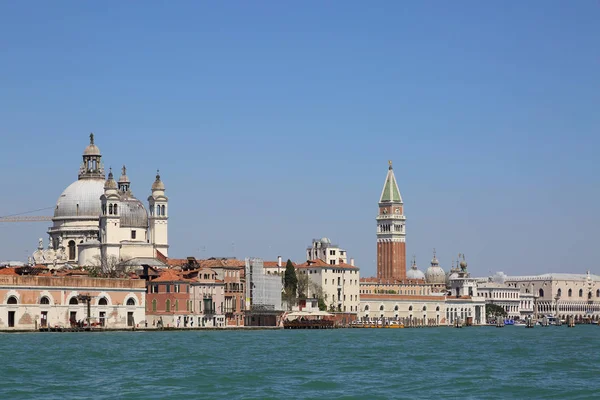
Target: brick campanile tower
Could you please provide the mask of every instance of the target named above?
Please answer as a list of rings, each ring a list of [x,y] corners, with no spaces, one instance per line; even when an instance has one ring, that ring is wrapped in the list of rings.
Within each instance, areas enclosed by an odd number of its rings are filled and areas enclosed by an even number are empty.
[[[405,218],[403,211],[403,203],[393,170],[391,161],[389,161],[389,167],[384,186],[379,202],[379,213],[377,217],[377,278],[384,280],[395,280],[404,281],[406,277]]]

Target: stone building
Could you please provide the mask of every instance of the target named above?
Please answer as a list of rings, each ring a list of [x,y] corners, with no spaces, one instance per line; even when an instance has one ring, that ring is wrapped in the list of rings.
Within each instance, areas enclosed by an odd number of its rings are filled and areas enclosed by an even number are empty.
[[[138,279],[115,279],[93,278],[83,275],[53,275],[45,273],[41,275],[20,275],[19,268],[5,268],[0,271],[0,329],[32,330],[45,327],[57,327],[66,328],[78,323],[87,323],[89,317],[90,324],[112,329],[133,327],[145,322],[145,281]]]
[[[354,265],[338,262],[338,264],[330,264],[320,259],[310,260],[296,266],[296,274],[299,276],[304,275],[308,276],[310,282],[321,287],[326,298],[325,302],[330,310],[339,312],[358,313],[360,300],[360,269]],[[310,292],[306,294],[309,298],[314,294]]]
[[[467,270],[467,265],[463,254],[463,258],[460,264],[460,270],[450,276],[449,287],[449,294],[446,299],[446,319],[448,324],[453,325],[458,322],[458,323],[470,325],[482,325],[486,323],[486,304],[485,299],[478,291],[477,279],[470,276]]]
[[[437,293],[419,295],[402,294],[361,294],[361,299],[359,319],[363,321],[398,321],[407,324],[413,324],[417,322],[420,325],[438,325],[446,323],[445,317],[446,313],[445,295]]]
[[[563,320],[568,316],[572,316],[579,320],[592,320],[596,321],[600,319],[600,276],[591,274],[589,271],[585,274],[551,273],[534,276],[508,276],[504,279],[506,284],[519,289],[521,293],[536,296],[536,311],[539,317],[544,315],[551,316],[557,316]]]
[[[312,245],[306,249],[307,259],[308,260],[322,259],[325,263],[332,265],[347,264],[347,254],[346,250],[342,249],[336,244],[332,244],[329,238],[324,237],[321,239],[312,239]]]
[[[500,282],[487,281],[489,282],[478,283],[477,286],[478,294],[484,297],[486,304],[493,304],[501,307],[506,311],[508,318],[519,319],[521,316],[521,308],[522,302],[520,289]]]

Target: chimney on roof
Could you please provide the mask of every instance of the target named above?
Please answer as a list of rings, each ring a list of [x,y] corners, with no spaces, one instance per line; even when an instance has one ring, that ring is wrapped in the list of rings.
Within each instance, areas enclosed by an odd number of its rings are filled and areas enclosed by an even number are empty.
[[[350,265],[353,266],[354,266],[354,258],[350,258]]]
[[[279,267],[281,268],[282,266],[282,257],[280,256],[278,256],[278,262],[277,260],[278,266]]]

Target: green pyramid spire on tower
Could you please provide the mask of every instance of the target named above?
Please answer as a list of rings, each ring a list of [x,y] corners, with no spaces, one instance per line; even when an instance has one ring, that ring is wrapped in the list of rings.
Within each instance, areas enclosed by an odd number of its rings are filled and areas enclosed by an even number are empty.
[[[402,198],[400,194],[393,170],[392,166],[392,162],[390,159],[388,172],[383,190],[381,195],[380,202],[397,202],[402,203]]]

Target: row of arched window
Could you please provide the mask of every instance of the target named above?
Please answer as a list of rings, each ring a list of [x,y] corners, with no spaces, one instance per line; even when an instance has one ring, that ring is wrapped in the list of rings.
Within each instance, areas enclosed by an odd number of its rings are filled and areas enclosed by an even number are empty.
[[[399,224],[383,224],[379,225],[379,231],[382,232],[402,232],[403,229],[403,225]]]
[[[557,294],[560,298],[562,295],[562,289],[559,288],[557,291]],[[597,289],[596,293],[596,297],[599,297],[600,299],[600,289]],[[569,289],[568,292],[568,297],[572,297],[572,289]],[[580,289],[579,292],[579,297],[583,297],[583,289]],[[588,294],[588,298],[592,298],[592,294],[591,290]],[[543,296],[543,291],[544,290],[540,289],[540,296]]]
[[[16,296],[10,296],[7,300],[6,304],[13,305],[18,304],[18,300]],[[45,305],[50,305],[50,298],[47,296],[42,296],[40,300],[40,304]],[[98,306],[108,306],[108,301],[106,297],[101,297],[98,302]],[[129,297],[126,302],[126,306],[135,306],[136,302],[133,297]],[[78,305],[79,303],[78,299],[74,296],[69,299],[69,305]]]
[[[369,304],[365,305],[364,310],[366,312],[368,312],[370,309]],[[385,308],[383,304],[379,306],[379,311],[383,311],[386,309]],[[394,311],[399,311],[399,306],[397,305],[394,306]],[[413,311],[413,307],[411,304],[408,309],[408,311]],[[427,307],[425,304],[422,309],[422,311],[427,311]],[[440,312],[440,308],[438,305],[436,308],[436,311]]]
[[[172,311],[171,308],[171,301],[172,300],[168,299],[165,302],[165,311],[168,312]],[[153,298],[152,303],[152,311],[155,312],[157,311],[157,300]],[[179,304],[178,300],[175,300],[174,305],[174,311],[179,311]],[[187,304],[188,312],[191,304]]]

